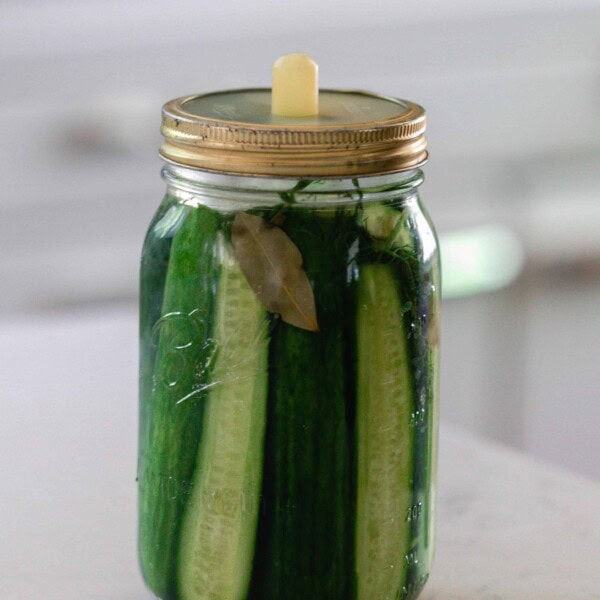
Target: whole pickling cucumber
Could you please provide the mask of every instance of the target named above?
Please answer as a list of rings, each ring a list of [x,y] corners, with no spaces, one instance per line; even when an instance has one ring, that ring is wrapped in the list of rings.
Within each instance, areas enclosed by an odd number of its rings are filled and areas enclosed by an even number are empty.
[[[312,285],[316,303],[319,331],[311,333],[280,321],[274,328],[270,348],[269,391],[263,496],[251,593],[249,599],[298,600],[314,599],[347,600],[353,597],[353,537],[354,503],[352,457],[352,426],[354,418],[354,384],[346,368],[349,343],[345,326],[352,318],[352,308],[349,304],[347,275],[351,234],[355,229],[354,216],[321,215],[318,211],[289,210],[282,227],[301,252],[305,270]]]
[[[178,229],[172,242],[160,319],[155,324],[154,331],[157,343],[152,390],[143,403],[140,446],[142,450],[139,473],[139,553],[141,566],[147,584],[156,595],[164,599],[177,599],[176,569],[177,551],[183,512],[189,495],[201,428],[205,391],[214,350],[208,329],[213,313],[213,289],[218,283],[218,253],[214,251],[218,237],[219,216],[214,212],[202,206],[192,209]]]

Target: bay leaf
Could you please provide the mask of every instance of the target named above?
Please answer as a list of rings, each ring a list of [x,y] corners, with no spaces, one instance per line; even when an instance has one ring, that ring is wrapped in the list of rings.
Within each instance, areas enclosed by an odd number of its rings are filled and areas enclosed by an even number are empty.
[[[235,214],[232,229],[232,242],[235,256],[246,279],[267,311],[279,314],[284,321],[299,328],[314,332],[318,331],[318,327],[314,294],[309,280],[302,266],[302,257],[300,251],[283,230],[260,217],[242,212]]]

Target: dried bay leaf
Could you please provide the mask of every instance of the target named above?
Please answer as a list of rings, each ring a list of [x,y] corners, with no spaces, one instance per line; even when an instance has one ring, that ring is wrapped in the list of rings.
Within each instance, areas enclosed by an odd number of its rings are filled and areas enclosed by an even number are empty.
[[[315,300],[313,290],[306,274],[302,267],[302,257],[300,251],[282,229],[255,215],[240,212],[235,215],[232,228],[232,242],[235,256],[247,281],[263,305],[268,311],[279,314],[285,322],[308,331],[318,331]]]

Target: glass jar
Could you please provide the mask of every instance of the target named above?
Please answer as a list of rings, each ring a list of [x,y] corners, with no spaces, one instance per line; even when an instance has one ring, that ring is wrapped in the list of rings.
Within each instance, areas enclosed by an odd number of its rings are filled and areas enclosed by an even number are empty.
[[[147,586],[162,599],[406,600],[416,598],[428,577],[433,548],[434,488],[436,453],[440,283],[438,250],[434,229],[419,200],[420,168],[348,177],[262,176],[217,173],[171,162],[162,169],[168,191],[146,234],[141,266],[140,371],[139,548],[141,566]]]

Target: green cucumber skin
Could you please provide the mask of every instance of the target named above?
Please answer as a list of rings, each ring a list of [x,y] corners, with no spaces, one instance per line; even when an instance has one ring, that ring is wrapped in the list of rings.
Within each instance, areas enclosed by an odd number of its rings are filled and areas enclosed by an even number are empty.
[[[139,478],[139,555],[142,570],[147,586],[163,600],[177,599],[176,572],[177,547],[182,514],[189,494],[201,427],[204,393],[195,393],[207,380],[210,361],[214,354],[206,324],[211,323],[213,308],[213,289],[217,284],[219,271],[215,249],[219,220],[215,212],[203,207],[197,207],[190,212],[173,239],[166,280],[161,317],[154,326],[158,341],[152,391],[143,402],[141,431],[145,433],[145,439],[139,440],[142,451]]]
[[[281,322],[274,327],[270,350],[269,392],[263,497],[250,599],[347,600],[354,597],[352,524],[354,520],[354,495],[351,456],[354,390],[348,389],[345,365],[345,346],[348,342],[345,324],[348,320],[347,291],[350,286],[347,280],[348,245],[356,224],[353,217],[324,217],[315,212],[288,211],[283,228],[302,253],[305,269],[314,289],[320,332],[307,332]]]
[[[411,425],[411,415],[414,407],[413,382],[401,301],[398,294],[396,272],[390,264],[365,264],[360,267],[358,290],[357,331],[358,364],[357,369],[357,467],[356,568],[358,579],[357,600],[395,600],[407,582],[407,556],[410,551],[412,540],[410,524],[404,518],[407,506],[411,504],[414,469],[414,437]]]
[[[139,369],[139,404],[141,411],[140,420],[139,442],[145,442],[148,433],[143,429],[147,424],[143,411],[147,399],[151,392],[155,358],[155,348],[152,342],[152,333],[154,325],[160,317],[172,238],[168,237],[157,239],[154,232],[155,225],[163,218],[171,203],[170,198],[166,196],[150,224],[144,242],[140,267],[140,303],[139,330],[140,356]],[[145,448],[139,447],[139,457],[143,455]]]
[[[140,443],[139,456],[144,456],[145,449],[142,445],[147,439],[147,428],[149,419],[145,415],[146,403],[152,392],[156,351],[154,327],[161,315],[169,259],[174,230],[160,232],[162,225],[171,213],[177,213],[176,221],[183,219],[189,210],[187,206],[176,205],[173,198],[167,194],[150,224],[144,242],[140,270],[140,301],[139,340],[140,344],[139,383],[140,429],[138,438]]]
[[[186,508],[180,541],[178,572],[180,597],[184,600],[210,600],[214,598],[242,600],[246,597],[252,568],[262,475],[263,451],[267,389],[268,329],[267,315],[233,259],[228,257],[221,273],[214,322],[214,337],[217,353],[207,399],[191,498]]]
[[[412,370],[414,375],[416,414],[425,414],[424,418],[418,418],[414,428],[415,440],[414,452],[415,458],[415,476],[413,484],[413,506],[423,506],[420,517],[412,521],[413,533],[413,545],[417,560],[410,565],[407,588],[405,598],[416,597],[428,578],[433,552],[433,539],[431,535],[434,523],[434,497],[433,493],[437,427],[438,394],[438,357],[432,337],[438,337],[439,318],[437,313],[439,306],[440,277],[438,245],[434,230],[423,208],[408,213],[404,223],[411,234],[415,255],[413,259],[405,261],[400,269],[406,283],[404,298],[411,301],[411,310],[406,312],[406,319],[414,330],[410,340],[413,358]]]

